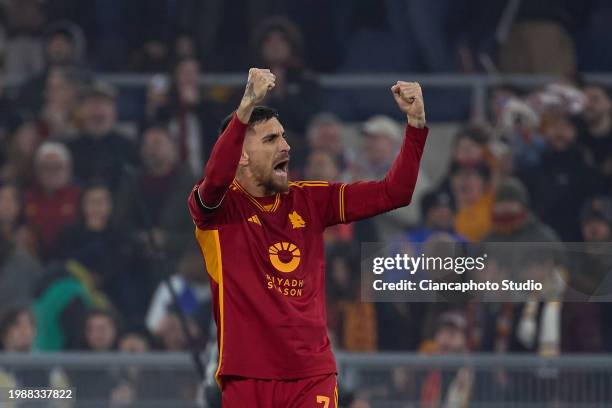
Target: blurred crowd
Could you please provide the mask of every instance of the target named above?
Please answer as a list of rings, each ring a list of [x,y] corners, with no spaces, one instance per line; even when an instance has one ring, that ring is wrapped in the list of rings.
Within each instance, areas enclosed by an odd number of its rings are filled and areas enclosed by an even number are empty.
[[[440,27],[430,19],[448,19],[455,2],[447,2],[437,11],[420,1],[387,1],[384,8],[345,4],[329,13],[318,13],[316,0],[306,10],[295,2],[243,2],[248,13],[239,14],[221,1],[94,1],[92,8],[79,1],[0,1],[0,334],[1,350],[14,352],[76,350],[96,352],[109,351],[185,350],[188,345],[164,278],[168,276],[198,347],[211,340],[211,302],[208,281],[186,206],[186,196],[201,173],[215,139],[220,120],[236,107],[242,90],[217,86],[201,87],[198,81],[202,68],[224,70],[256,65],[271,67],[278,82],[265,104],[279,108],[292,150],[291,178],[346,182],[384,177],[401,145],[404,124],[373,111],[364,123],[347,122],[334,112],[322,111],[322,92],[311,70],[339,70],[354,63],[353,70],[378,70],[368,64],[377,58],[361,59],[373,38],[363,32],[384,26],[401,40],[407,25],[388,16],[418,19],[411,10],[420,6],[429,11],[419,24]],[[443,176],[421,172],[411,206],[350,225],[339,225],[326,230],[329,332],[336,349],[356,352],[417,351],[425,353],[526,352],[555,355],[563,352],[612,352],[612,310],[604,303],[565,303],[537,301],[481,304],[365,303],[360,301],[360,243],[377,241],[420,246],[437,239],[452,242],[608,242],[612,233],[612,97],[604,85],[584,82],[579,75],[561,76],[557,82],[533,90],[503,85],[491,90],[486,121],[462,123],[450,143],[450,160],[442,164],[432,151],[423,161],[435,161]],[[599,2],[589,2],[576,13],[571,2],[547,2],[549,15],[523,1],[516,9],[485,7],[491,2],[465,1],[475,9],[511,17],[502,28],[505,42],[498,44],[493,64],[505,71],[569,74],[579,67],[574,34]],[[430,33],[407,43],[417,48],[398,53],[406,60],[392,70],[470,71],[487,68],[486,44],[462,43],[450,43],[448,33]],[[381,397],[400,399],[407,395],[429,402],[469,397],[474,376],[464,369],[449,377],[433,371],[417,385],[402,368],[396,368],[382,386],[361,387],[360,400]],[[134,399],[147,379],[130,372],[110,374],[89,391],[90,378],[80,374],[68,380],[50,374],[48,382],[82,381],[87,392],[120,403]],[[124,70],[154,73],[142,97],[125,109],[119,96],[127,91],[100,80],[96,70]],[[568,270],[568,283],[592,294],[605,276],[584,277],[596,261],[586,258]],[[334,21],[332,34],[310,26],[318,18]],[[531,51],[512,42],[537,36]],[[565,45],[548,55],[539,52],[550,45],[547,40]],[[533,58],[532,67],[503,66]],[[6,88],[3,78],[21,76],[21,81]],[[35,384],[41,378],[19,377],[21,384]],[[503,392],[508,381],[501,379],[493,385]],[[271,12],[286,13],[287,17],[262,18]],[[415,55],[426,65],[409,65]],[[562,60],[562,68],[544,65]]]
[[[300,0],[236,0],[230,3],[219,0],[135,0],[128,2],[117,0],[2,0],[0,4],[0,54],[4,55],[9,76],[27,77],[43,71],[45,63],[44,47],[56,29],[62,27],[76,48],[79,62],[97,71],[123,71],[156,72],[169,70],[177,58],[194,55],[207,71],[241,71],[251,66],[257,54],[258,28],[267,15],[284,15],[294,22],[303,35],[296,38],[301,57],[316,71],[372,72],[467,72],[499,70],[509,72],[548,72],[560,74],[570,70],[604,71],[612,67],[612,59],[605,51],[612,34],[609,24],[612,8],[606,0],[573,1],[569,0],[511,1],[462,0],[458,1],[444,0],[433,3],[423,0],[341,0],[332,2],[316,0],[305,3]]]

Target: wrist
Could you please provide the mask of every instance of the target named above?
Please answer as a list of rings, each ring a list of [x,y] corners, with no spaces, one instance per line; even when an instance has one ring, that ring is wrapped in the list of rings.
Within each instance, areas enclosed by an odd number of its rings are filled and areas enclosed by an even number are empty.
[[[248,124],[251,115],[255,105],[252,101],[245,97],[242,100],[237,110],[236,111],[236,115],[240,121],[244,124]]]
[[[419,128],[421,129],[425,127],[426,123],[425,117],[423,116],[419,116],[419,117],[407,115],[408,125],[415,128]]]

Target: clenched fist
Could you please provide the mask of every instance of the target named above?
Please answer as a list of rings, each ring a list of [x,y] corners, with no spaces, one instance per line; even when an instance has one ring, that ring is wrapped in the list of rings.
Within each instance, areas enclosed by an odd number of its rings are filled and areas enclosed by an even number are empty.
[[[409,82],[399,81],[391,87],[392,93],[400,109],[408,115],[408,125],[419,128],[423,128],[426,122],[423,98],[421,88],[419,84],[415,82]]]
[[[268,91],[272,89],[275,85],[275,75],[268,69],[250,68],[246,88],[241,102],[236,112],[239,120],[243,123],[248,123],[254,107],[264,99]]]
[[[275,85],[275,75],[268,69],[251,68],[248,75],[248,79],[243,99],[247,99],[251,103],[256,104],[262,101],[266,95],[268,91],[272,89]]]

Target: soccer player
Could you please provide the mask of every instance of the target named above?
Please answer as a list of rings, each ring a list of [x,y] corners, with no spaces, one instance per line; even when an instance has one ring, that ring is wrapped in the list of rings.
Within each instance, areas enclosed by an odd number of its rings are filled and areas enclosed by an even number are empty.
[[[225,122],[205,169],[205,178],[196,184],[188,198],[188,206],[196,227],[195,234],[202,251],[211,282],[218,335],[219,361],[216,377],[222,392],[223,407],[299,408],[306,407],[332,408],[337,406],[336,365],[327,333],[325,299],[325,276],[323,232],[326,227],[340,223],[349,223],[410,204],[427,135],[423,98],[419,84],[399,81],[390,89],[400,109],[408,115],[403,145],[386,177],[379,181],[358,182],[347,184],[322,181],[288,181],[290,147],[285,139],[283,127],[275,110],[258,105],[275,85],[275,77],[269,70],[252,68],[249,72],[245,93],[238,108]]]

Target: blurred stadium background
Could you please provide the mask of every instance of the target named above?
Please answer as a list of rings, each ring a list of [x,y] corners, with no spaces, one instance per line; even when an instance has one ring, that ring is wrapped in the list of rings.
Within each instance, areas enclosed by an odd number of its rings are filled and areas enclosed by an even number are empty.
[[[188,345],[162,279],[169,276],[202,355],[212,342],[210,293],[185,202],[193,182],[200,177],[221,119],[237,106],[249,66],[270,67],[278,82],[267,103],[279,110],[292,147],[292,179],[357,180],[383,177],[393,159],[402,136],[403,122],[388,89],[396,80],[418,81],[423,85],[430,136],[412,206],[355,225],[334,227],[326,232],[329,333],[339,357],[342,407],[612,407],[612,307],[607,303],[540,302],[471,304],[361,303],[359,287],[359,242],[380,241],[411,245],[440,237],[456,241],[553,242],[607,242],[612,237],[612,189],[612,4],[604,0],[462,0],[310,1],[284,0],[0,0],[0,346],[0,387],[74,387],[78,401],[62,401],[52,406],[149,407],[191,407],[199,403],[198,377],[187,353]],[[569,269],[570,283],[589,286],[594,265],[586,258]],[[149,224],[156,245],[146,238]]]

